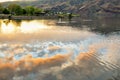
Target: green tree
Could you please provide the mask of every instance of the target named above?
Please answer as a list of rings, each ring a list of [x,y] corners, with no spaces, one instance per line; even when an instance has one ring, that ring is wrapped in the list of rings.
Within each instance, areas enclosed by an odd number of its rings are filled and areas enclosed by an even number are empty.
[[[34,11],[35,13],[39,13],[44,12],[44,10],[39,8],[34,8],[35,10]]]
[[[11,5],[7,5],[9,6],[7,7],[11,14],[18,15],[22,15],[23,14],[23,10],[21,6],[16,4],[9,4]]]
[[[11,12],[6,8],[4,8],[2,12],[4,14],[9,14]]]
[[[26,15],[27,13],[28,12],[24,9],[22,9],[22,11],[23,13],[21,14]]]
[[[29,6],[25,7],[25,8],[27,15],[34,15],[35,11],[35,8],[32,6]]]
[[[44,15],[45,13],[45,11],[44,10],[39,8],[35,8],[34,13],[34,14],[38,16],[39,15]]]
[[[2,14],[4,8],[3,7],[1,3],[0,5],[0,14]]]

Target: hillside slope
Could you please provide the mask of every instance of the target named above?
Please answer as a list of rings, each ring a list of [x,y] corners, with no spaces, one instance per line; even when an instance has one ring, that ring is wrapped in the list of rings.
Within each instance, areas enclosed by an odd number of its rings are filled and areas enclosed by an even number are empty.
[[[120,15],[120,0],[94,0],[89,2],[85,2],[80,6],[78,8],[78,13],[79,13],[83,14],[83,12],[85,16],[97,15],[108,16],[113,16]]]
[[[51,9],[49,10],[57,12],[60,11],[65,12],[69,12],[78,13],[82,15],[80,16],[92,16],[96,15],[109,16],[113,16],[120,15],[120,0],[39,0],[35,1],[28,1],[24,2],[26,1],[22,2],[21,1],[19,2],[10,2],[4,3],[2,4],[7,5],[11,3],[15,3],[19,4],[23,6],[29,6],[29,5],[37,7],[47,9]]]

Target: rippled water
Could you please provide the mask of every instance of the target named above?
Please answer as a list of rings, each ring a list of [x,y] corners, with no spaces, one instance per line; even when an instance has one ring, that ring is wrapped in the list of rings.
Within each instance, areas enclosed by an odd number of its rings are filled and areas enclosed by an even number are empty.
[[[105,27],[110,26],[104,23],[101,24],[104,26],[98,27],[95,25],[98,21],[94,23],[89,20],[84,20],[79,22],[73,21],[69,22],[67,21],[45,20],[31,20],[27,21],[27,20],[22,21],[6,20],[1,20],[0,23],[0,76],[0,80],[119,80],[120,78],[120,61],[119,63],[120,57],[120,42],[119,27],[120,27],[119,23],[115,23],[117,27],[116,28],[111,30],[111,26],[110,30]]]

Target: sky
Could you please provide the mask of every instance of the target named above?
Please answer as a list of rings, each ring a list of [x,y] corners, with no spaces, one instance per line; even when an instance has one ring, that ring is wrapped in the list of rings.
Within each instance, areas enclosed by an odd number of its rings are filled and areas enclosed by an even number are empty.
[[[4,2],[13,1],[36,1],[34,0],[0,0],[0,2]]]
[[[0,2],[4,2],[11,1],[18,1],[16,0],[0,0]]]

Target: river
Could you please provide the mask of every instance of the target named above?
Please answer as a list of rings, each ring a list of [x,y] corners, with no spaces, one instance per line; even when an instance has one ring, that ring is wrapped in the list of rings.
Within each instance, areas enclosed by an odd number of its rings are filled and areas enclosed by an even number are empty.
[[[3,19],[5,20],[0,20],[0,80],[119,80],[120,78],[120,61],[119,63],[120,57],[120,27],[119,18],[101,18],[97,19],[95,18],[93,19],[78,19],[69,21],[65,20],[47,20],[43,19],[39,20],[9,20]]]

